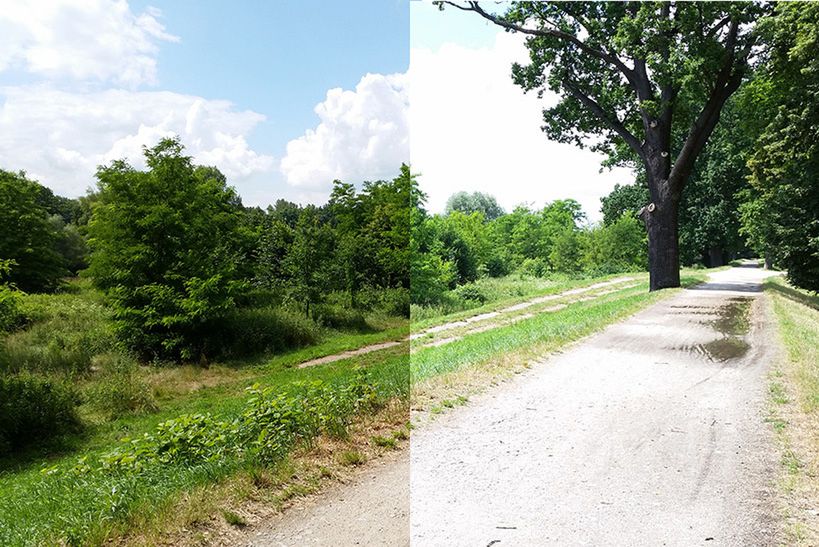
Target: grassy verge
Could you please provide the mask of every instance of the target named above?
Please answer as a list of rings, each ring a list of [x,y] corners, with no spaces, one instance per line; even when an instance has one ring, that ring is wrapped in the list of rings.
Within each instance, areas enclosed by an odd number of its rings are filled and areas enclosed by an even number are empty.
[[[248,415],[251,396],[243,391],[229,393],[215,389],[206,391],[184,408],[185,414],[177,412],[161,413],[139,422],[132,421],[126,433],[135,442],[98,443],[97,447],[50,462],[48,466],[36,465],[0,475],[0,545],[56,544],[62,542],[74,545],[101,544],[111,537],[126,533],[164,515],[183,495],[205,485],[223,482],[238,474],[258,472],[266,468],[274,469],[290,452],[288,443],[272,447],[268,457],[261,457],[254,445],[255,433],[242,442],[230,437],[232,424]],[[287,369],[254,378],[259,385],[273,387],[272,401],[281,393],[300,402],[302,391],[318,381],[327,386],[329,397],[353,378],[357,367],[365,365],[377,410],[391,400],[405,398],[408,388],[407,349],[400,348],[304,370]],[[162,458],[176,447],[204,446],[200,455]],[[311,445],[313,435],[297,430],[292,436],[293,446]],[[345,437],[346,427],[325,431],[319,426],[314,433]],[[304,413],[285,405],[281,412],[298,422]],[[340,419],[352,418],[357,410],[346,406],[346,411],[328,413]],[[212,436],[210,430],[224,428],[226,437]],[[164,438],[160,432],[175,430],[181,436]],[[145,433],[157,439],[143,443]],[[202,418],[199,425],[185,422]],[[167,417],[173,416],[169,427]]]
[[[817,433],[819,429],[819,297],[791,287],[782,278],[771,278],[764,283],[765,292],[769,295],[780,341],[784,349],[784,354],[772,373],[769,386],[772,409],[770,420],[781,444],[782,458],[782,479],[780,487],[789,545],[819,545],[819,527],[815,512],[819,502],[819,440]]]
[[[33,446],[0,459],[0,545],[98,545],[116,538],[144,538],[143,529],[150,528],[154,537],[181,514],[197,520],[207,508],[217,512],[220,492],[236,501],[238,493],[260,498],[267,481],[248,489],[239,487],[255,477],[276,477],[270,491],[283,496],[308,490],[315,482],[301,483],[309,469],[293,457],[314,453],[320,443],[352,445],[356,429],[390,407],[393,427],[397,421],[395,408],[403,408],[406,422],[408,385],[408,344],[304,370],[294,367],[300,362],[379,342],[407,337],[408,320],[378,310],[366,314],[325,306],[326,323],[310,323],[305,317],[292,318],[308,336],[293,342],[298,346],[281,348],[279,341],[290,343],[289,333],[263,332],[266,326],[285,329],[291,313],[266,307],[240,318],[275,343],[276,353],[257,352],[246,358],[233,357],[203,365],[140,365],[117,346],[110,315],[100,295],[84,280],[77,280],[63,294],[24,296],[25,311],[30,320],[25,328],[0,337],[0,373],[33,374],[69,385],[80,395],[79,414],[85,426],[81,434],[67,433],[57,441]],[[264,454],[253,401],[262,397],[269,412],[277,413],[264,434],[269,449]],[[366,372],[367,402],[348,398],[350,385],[357,383],[362,367]],[[285,481],[282,470],[295,465],[300,476]],[[175,510],[194,497],[200,509]],[[254,320],[266,317],[276,321],[268,325]],[[389,444],[396,441],[389,435],[378,434]],[[203,491],[217,496],[205,503]],[[256,384],[256,393],[246,391]]]
[[[481,389],[498,378],[526,367],[529,360],[539,358],[568,344],[625,318],[659,300],[675,294],[676,289],[650,293],[646,282],[613,292],[592,300],[573,303],[557,311],[538,315],[506,326],[470,335],[448,345],[419,348],[412,356],[410,363],[413,392],[413,408],[417,410],[428,409],[434,413],[441,408],[463,403],[469,395]],[[683,272],[682,286],[692,286],[705,280],[707,272]]]
[[[598,283],[618,278],[635,278],[641,281],[647,279],[648,274],[644,272],[616,274],[601,277],[574,279],[557,279],[553,280],[524,277],[516,274],[490,281],[504,287],[505,291],[497,291],[493,293],[495,297],[483,303],[475,302],[469,308],[445,314],[432,315],[430,311],[412,316],[412,332],[440,324],[459,320],[479,314],[495,311],[502,308],[520,303],[533,298],[561,293],[568,290],[585,287]]]

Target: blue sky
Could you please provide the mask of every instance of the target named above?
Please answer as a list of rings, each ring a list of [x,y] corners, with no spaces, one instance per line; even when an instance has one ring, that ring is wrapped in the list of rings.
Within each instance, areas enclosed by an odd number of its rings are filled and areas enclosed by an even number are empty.
[[[240,2],[177,0],[91,0],[79,7],[65,0],[53,0],[47,4],[13,4],[0,13],[0,168],[26,171],[62,195],[80,195],[92,184],[95,166],[123,156],[139,167],[141,147],[169,134],[179,134],[196,161],[220,166],[248,203],[264,205],[280,197],[301,201],[324,201],[333,177],[353,181],[391,176],[408,157],[405,81],[387,76],[406,73],[409,60],[409,0],[346,0],[342,2],[291,0]],[[313,110],[322,102],[323,118]]]
[[[548,141],[540,130],[542,111],[555,97],[527,95],[510,81],[511,62],[527,62],[528,56],[520,36],[504,32],[475,15],[450,8],[442,12],[428,2],[401,0],[285,0],[232,3],[213,0],[40,0],[8,3],[0,11],[0,168],[25,171],[61,195],[78,196],[93,186],[96,167],[122,157],[142,168],[142,147],[178,134],[197,163],[218,166],[248,205],[266,205],[279,198],[323,204],[336,178],[355,183],[395,177],[402,162],[411,161],[433,211],[442,211],[448,195],[461,190],[479,190],[495,195],[507,211],[522,203],[538,208],[548,201],[572,197],[579,200],[592,219],[599,218],[599,199],[616,183],[630,183],[632,174],[621,171],[599,173],[600,155]]]
[[[350,90],[366,72],[387,74],[407,71],[409,59],[409,9],[407,0],[346,0],[342,2],[329,2],[325,0],[290,0],[239,2],[182,0],[169,2],[152,1],[132,2],[137,11],[152,4],[162,9],[162,19],[167,29],[181,38],[180,43],[165,45],[160,52],[158,78],[162,89],[214,98],[227,98],[243,109],[249,109],[266,115],[268,120],[257,127],[250,142],[279,155],[286,142],[317,122],[313,107],[323,100],[328,89],[339,87]]]

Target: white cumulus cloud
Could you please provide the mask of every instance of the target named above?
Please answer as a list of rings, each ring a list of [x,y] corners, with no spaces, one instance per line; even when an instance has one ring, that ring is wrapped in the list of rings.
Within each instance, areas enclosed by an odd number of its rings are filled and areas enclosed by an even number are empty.
[[[71,93],[44,86],[0,88],[0,156],[0,166],[5,169],[26,171],[61,195],[77,196],[93,185],[96,166],[124,157],[136,167],[144,167],[142,146],[152,146],[164,136],[179,135],[196,163],[217,166],[232,183],[275,168],[274,157],[253,151],[246,140],[254,127],[265,119],[263,115],[250,111],[238,111],[230,101],[213,100],[170,92],[114,90],[84,93]]]
[[[144,83],[155,83],[159,42],[178,41],[178,37],[169,34],[160,22],[161,11],[150,7],[140,14],[132,12],[126,0],[26,0],[4,2],[0,15],[0,72],[10,68],[18,68],[43,77],[52,78],[66,77],[77,80],[110,81],[129,87],[135,87]]]
[[[599,172],[602,156],[570,145],[548,141],[540,129],[543,108],[555,99],[554,95],[538,99],[534,93],[526,94],[511,81],[511,65],[514,61],[525,63],[529,58],[521,36],[499,31],[492,47],[469,48],[447,42],[437,50],[411,48],[409,77],[412,83],[410,91],[411,162],[414,171],[420,173],[419,184],[429,197],[428,208],[440,213],[451,194],[461,190],[486,192],[494,195],[506,210],[523,203],[539,206],[555,199],[573,198],[579,201],[591,219],[599,219],[600,197],[609,193],[615,183],[628,183],[634,178],[628,169]]]
[[[409,160],[409,141],[407,117],[408,83],[406,74],[383,75],[379,74],[366,74],[352,90],[332,89],[327,92],[326,100],[314,107],[321,123],[287,144],[285,157],[281,161],[280,168],[288,183],[305,191],[321,191],[329,188],[332,180],[339,179],[352,182],[390,178],[395,176],[401,163]]]

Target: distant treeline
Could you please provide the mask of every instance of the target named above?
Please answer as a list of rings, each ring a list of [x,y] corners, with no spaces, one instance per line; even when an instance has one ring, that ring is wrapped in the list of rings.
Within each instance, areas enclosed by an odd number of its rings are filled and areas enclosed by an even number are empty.
[[[412,238],[412,299],[415,304],[434,304],[449,290],[482,277],[499,277],[515,272],[541,277],[553,274],[572,275],[600,275],[626,271],[644,270],[647,266],[646,231],[633,215],[625,214],[604,225],[588,225],[579,203],[571,199],[553,201],[538,211],[522,206],[509,213],[504,213],[493,197],[478,192],[470,194],[461,193],[451,196],[444,215],[430,215],[424,207],[426,196],[413,183]]]

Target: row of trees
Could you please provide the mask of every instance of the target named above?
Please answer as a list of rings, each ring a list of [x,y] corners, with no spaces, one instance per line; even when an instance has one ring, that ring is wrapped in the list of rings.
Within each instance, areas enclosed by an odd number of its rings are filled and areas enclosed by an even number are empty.
[[[412,220],[412,297],[415,304],[430,304],[441,298],[445,291],[485,276],[498,277],[514,271],[540,276],[552,274],[601,274],[646,269],[646,233],[636,218],[625,213],[604,226],[587,226],[579,203],[571,199],[554,201],[537,211],[521,205],[510,213],[504,213],[493,198],[479,192],[470,194],[460,193],[451,196],[444,215],[430,215],[424,207],[426,197],[414,184]]]
[[[2,282],[13,288],[29,292],[46,292],[58,289],[66,276],[82,271],[105,293],[114,313],[119,336],[126,346],[145,359],[191,360],[202,356],[226,316],[240,305],[253,305],[254,295],[266,301],[293,301],[309,317],[318,303],[335,291],[346,293],[353,308],[357,306],[360,291],[393,289],[405,293],[406,305],[400,310],[408,314],[409,170],[405,165],[395,180],[366,183],[359,193],[352,185],[336,181],[329,204],[300,206],[283,200],[266,209],[244,207],[235,191],[216,168],[195,165],[178,139],[165,139],[145,152],[147,169],[139,170],[120,160],[99,168],[97,175],[98,190],[79,200],[61,199],[23,174],[0,172],[0,220],[5,228],[0,248]]]

